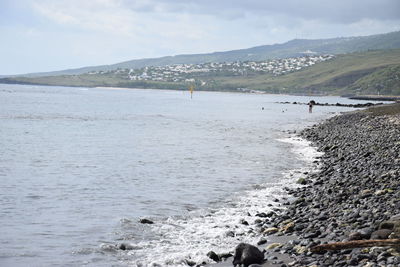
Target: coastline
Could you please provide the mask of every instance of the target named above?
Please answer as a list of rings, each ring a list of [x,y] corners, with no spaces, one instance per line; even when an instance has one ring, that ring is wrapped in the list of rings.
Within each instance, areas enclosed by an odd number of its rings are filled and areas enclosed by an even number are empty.
[[[399,102],[400,100],[400,96],[393,96],[387,95],[389,96],[383,95],[364,95],[362,96],[348,96],[349,99],[359,100],[374,101],[390,101]]]
[[[291,198],[282,205],[287,208],[280,212],[273,213],[267,218],[261,218],[248,227],[254,228],[268,242],[258,245],[260,251],[264,249],[266,262],[261,265],[265,267],[280,266],[400,266],[400,252],[390,247],[359,248],[333,251],[318,254],[311,252],[310,248],[320,244],[342,241],[396,238],[400,237],[400,220],[400,104],[391,104],[359,111],[351,112],[336,116],[302,131],[299,136],[310,141],[324,154],[321,158],[320,171],[308,174],[301,182],[304,186],[286,190]],[[213,264],[209,266],[232,266],[232,257],[221,263]],[[394,228],[390,229],[382,223],[389,220],[394,221]]]

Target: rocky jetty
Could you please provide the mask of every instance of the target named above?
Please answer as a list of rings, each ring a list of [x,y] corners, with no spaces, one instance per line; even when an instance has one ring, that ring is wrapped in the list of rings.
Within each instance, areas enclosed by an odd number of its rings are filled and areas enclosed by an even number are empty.
[[[316,102],[313,100],[309,101],[312,102],[312,105],[319,106],[330,106],[343,107],[362,108],[370,107],[375,106],[383,105],[383,103],[371,103],[371,102],[360,104],[350,104],[334,103],[336,104],[322,103]],[[286,104],[303,105],[309,105],[309,103],[295,102],[277,102],[280,104]]]
[[[364,95],[362,96],[348,96],[349,99],[361,100],[374,101],[400,101],[400,96],[392,96],[374,95]]]
[[[285,190],[290,194],[288,200],[281,202],[285,209],[276,209],[267,216],[258,218],[250,226],[270,241],[259,244],[259,248],[264,249],[264,258],[268,260],[262,266],[314,266],[361,266],[365,267],[386,266],[391,267],[400,266],[400,104],[393,104],[345,114],[331,118],[323,123],[304,130],[299,134],[304,138],[310,140],[324,153],[317,164],[320,171],[308,173],[299,183],[299,188]],[[275,242],[280,239],[284,241]]]

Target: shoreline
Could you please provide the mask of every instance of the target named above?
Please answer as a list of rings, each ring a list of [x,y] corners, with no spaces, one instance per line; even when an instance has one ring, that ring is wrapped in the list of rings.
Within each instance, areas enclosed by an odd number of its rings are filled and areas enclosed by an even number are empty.
[[[303,96],[312,97],[318,97],[335,96],[353,100],[374,101],[396,102],[400,102],[400,96],[396,95],[352,95],[318,94],[298,94],[294,93],[290,94],[286,93],[273,93],[265,91],[257,90],[251,90],[247,91],[227,89],[228,90],[212,90],[202,89],[196,91],[203,92],[210,92],[233,93],[260,94],[277,95]],[[9,85],[22,85],[33,86],[56,87],[62,87],[83,88],[106,89],[113,90],[133,90],[137,89],[142,90],[149,90],[172,91],[180,91],[187,92],[189,91],[187,87],[184,87],[180,89],[166,88],[159,88],[129,87],[107,86],[90,86],[68,85],[56,85],[33,83],[16,83],[18,82],[12,83],[0,82],[0,84]],[[288,104],[287,102],[282,104]]]
[[[302,131],[299,136],[311,142],[325,153],[321,158],[320,170],[315,173],[309,173],[301,182],[305,186],[294,189],[285,189],[292,199],[283,203],[285,210],[273,214],[268,218],[263,218],[250,226],[268,241],[264,244],[257,244],[260,250],[265,250],[264,257],[268,260],[261,265],[265,267],[286,266],[400,266],[400,252],[390,247],[359,248],[326,252],[318,254],[309,249],[319,244],[341,241],[396,238],[400,238],[400,104],[390,104],[363,110],[346,113],[326,120]],[[232,266],[232,257],[223,262],[208,266]],[[391,229],[381,222],[389,221],[394,225]]]
[[[400,100],[400,96],[381,95],[380,95],[365,95],[361,96],[348,96],[349,99],[359,100],[374,101],[390,101],[399,102]]]

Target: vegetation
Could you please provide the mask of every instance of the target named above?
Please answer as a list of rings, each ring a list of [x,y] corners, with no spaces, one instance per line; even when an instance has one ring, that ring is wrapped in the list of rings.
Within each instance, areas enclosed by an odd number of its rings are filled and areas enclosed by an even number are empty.
[[[291,57],[298,57],[304,55],[304,52],[311,52],[317,54],[343,54],[362,51],[366,51],[372,49],[376,50],[395,49],[400,48],[400,31],[388,33],[368,36],[309,40],[303,39],[296,39],[282,44],[266,45],[244,49],[204,54],[194,54],[170,56],[155,58],[132,60],[115,64],[89,67],[44,73],[37,73],[26,75],[31,77],[44,76],[76,75],[94,71],[105,71],[120,69],[137,69],[149,66],[163,66],[175,64],[195,64],[217,62],[254,61],[261,61],[271,59],[279,59]]]
[[[363,77],[358,80],[350,86],[350,89],[356,91],[360,90],[364,93],[378,94],[389,95],[400,95],[400,65],[391,65],[386,67],[380,68],[370,74]]]
[[[201,79],[197,78],[198,73],[185,73],[185,79],[175,81],[132,80],[127,78],[127,73],[122,70],[91,73],[76,75],[69,75],[38,77],[17,77],[0,79],[0,82],[51,85],[80,86],[90,87],[97,86],[111,86],[118,87],[141,88],[176,89],[186,90],[190,84],[195,84],[197,90],[240,91],[249,91],[254,90],[272,93],[305,94],[352,94],[356,95],[375,94],[400,95],[400,49],[392,50],[379,50],[339,55],[331,59],[284,74],[277,75],[272,72],[251,72],[243,71],[241,75],[233,75],[229,72],[216,74],[212,71],[204,72],[200,75]],[[239,64],[237,66],[246,66]]]
[[[339,55],[335,59],[320,63],[296,72],[285,75],[275,77],[268,75],[261,75],[254,77],[229,78],[229,80],[219,80],[226,85],[239,85],[255,90],[263,90],[276,93],[320,94],[387,94],[400,95],[400,90],[398,78],[400,76],[399,72],[400,60],[400,49],[394,50],[381,50]]]

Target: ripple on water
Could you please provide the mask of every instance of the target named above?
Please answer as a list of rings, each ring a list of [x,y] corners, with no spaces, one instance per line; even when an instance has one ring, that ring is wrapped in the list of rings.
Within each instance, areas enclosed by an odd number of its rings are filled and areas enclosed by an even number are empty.
[[[122,231],[114,234],[119,235],[114,243],[100,244],[100,250],[110,251],[131,266],[146,266],[185,265],[188,259],[197,263],[210,262],[206,255],[211,250],[220,253],[231,251],[238,242],[256,243],[260,236],[255,232],[249,232],[249,227],[238,222],[244,219],[254,226],[255,214],[266,211],[266,206],[270,209],[281,208],[275,199],[284,197],[286,194],[282,187],[298,186],[293,182],[305,171],[311,171],[311,163],[315,158],[306,156],[306,164],[299,169],[288,171],[276,182],[253,186],[243,194],[234,196],[230,202],[224,203],[221,207],[221,202],[214,204],[219,208],[214,208],[190,211],[185,217],[153,218],[155,225],[139,225],[135,220],[124,218],[120,220]],[[308,146],[309,143],[288,139],[283,142],[289,142],[301,157],[307,154],[317,156],[316,150]],[[122,244],[123,252],[117,250]],[[136,236],[137,232],[141,233],[140,237]]]

